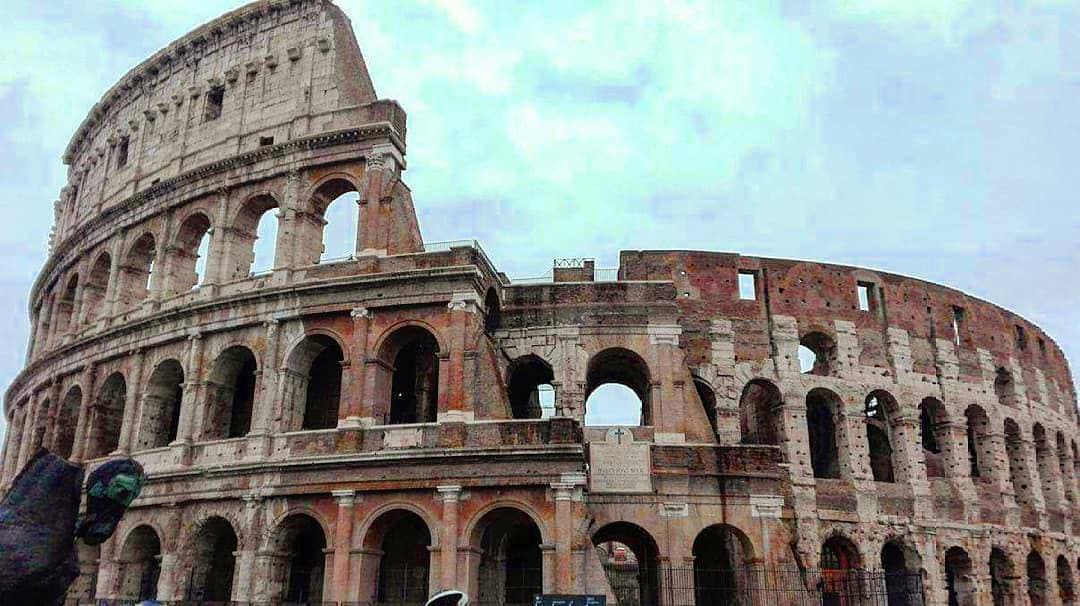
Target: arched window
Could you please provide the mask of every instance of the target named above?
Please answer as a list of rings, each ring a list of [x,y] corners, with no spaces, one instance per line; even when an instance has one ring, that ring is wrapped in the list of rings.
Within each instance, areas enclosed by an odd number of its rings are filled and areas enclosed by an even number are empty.
[[[837,351],[835,341],[829,336],[821,332],[810,332],[801,337],[798,355],[800,363],[800,370],[805,374],[810,374],[822,376],[828,376],[835,372],[836,367]]]
[[[869,450],[870,465],[874,480],[878,482],[895,482],[895,475],[893,457],[893,449],[891,443],[891,426],[890,419],[897,410],[898,406],[894,398],[886,392],[878,390],[870,393],[866,398],[864,409],[867,439]]]
[[[129,310],[148,297],[156,249],[156,242],[154,236],[149,233],[145,233],[135,240],[125,256],[120,267],[118,301],[121,309]]]
[[[295,514],[285,519],[277,530],[274,542],[277,554],[271,582],[271,596],[288,604],[322,604],[326,565],[326,551],[327,542],[322,526],[312,517],[302,514]]]
[[[97,403],[92,412],[90,445],[88,449],[87,458],[94,459],[108,455],[118,449],[125,404],[127,387],[124,377],[119,373],[112,373],[103,383],[98,393]]]
[[[1075,502],[1074,485],[1072,480],[1071,455],[1070,450],[1063,433],[1059,431],[1056,435],[1056,451],[1058,459],[1058,467],[1061,480],[1063,485],[1065,499],[1070,503]]]
[[[1013,419],[1005,419],[1004,424],[1005,444],[1008,461],[1009,477],[1019,505],[1023,508],[1030,508],[1034,507],[1031,485],[1025,460],[1024,443],[1018,424]]]
[[[1056,573],[1058,585],[1058,591],[1061,602],[1063,606],[1072,606],[1076,601],[1075,590],[1073,582],[1073,577],[1070,565],[1067,559],[1063,555],[1059,555],[1056,561]]]
[[[842,405],[839,396],[825,389],[818,388],[809,392],[806,399],[808,434],[812,469],[815,478],[835,479],[840,478],[835,419]]]
[[[471,545],[479,555],[480,561],[477,570],[477,604],[525,605],[532,604],[534,596],[543,592],[542,540],[540,530],[531,517],[518,509],[504,507],[490,511],[478,522],[471,538]]]
[[[947,419],[944,407],[940,401],[931,397],[927,397],[919,404],[920,420],[920,438],[925,460],[927,477],[931,478],[940,477],[945,477],[944,461],[941,455],[942,451],[941,444],[947,439],[946,424]]]
[[[235,555],[238,545],[238,539],[231,525],[224,518],[212,517],[204,523],[194,539],[194,553],[190,554],[188,561],[192,562],[192,571],[188,578],[186,599],[191,601],[228,602],[232,600],[233,583],[235,570]]]
[[[121,599],[134,601],[153,600],[157,598],[157,587],[160,574],[161,543],[156,532],[149,526],[143,525],[134,529],[127,537],[121,550],[119,561],[121,565],[119,569],[121,575],[119,595]]]
[[[1011,374],[1008,370],[1003,367],[998,367],[995,373],[994,390],[999,403],[1004,406],[1016,407],[1017,403],[1015,384]]]
[[[627,349],[615,347],[604,350],[596,354],[589,360],[586,377],[585,425],[595,426],[616,425],[651,425],[651,382],[648,366],[638,354]]]
[[[76,427],[80,409],[82,405],[82,389],[77,385],[70,388],[61,403],[56,418],[51,450],[59,456],[66,459],[71,457],[74,444]]]
[[[358,205],[359,195],[354,185],[346,179],[336,178],[323,183],[313,194],[311,202],[311,215],[301,218],[302,222],[299,226],[302,247],[297,261],[301,264],[310,264],[323,263],[350,258],[356,253],[358,233],[359,209]]]
[[[177,439],[184,382],[184,372],[179,362],[173,358],[159,363],[148,380],[142,401],[136,451],[167,446],[173,441]]]
[[[515,359],[510,365],[508,384],[508,394],[512,414],[514,419],[536,419],[544,417],[545,404],[549,405],[548,417],[552,411],[554,404],[553,370],[549,364],[537,356],[530,354]],[[551,402],[544,402],[548,398]]]
[[[593,535],[592,540],[601,561],[609,586],[616,589],[616,601],[620,604],[633,604],[637,606],[659,606],[660,600],[659,553],[655,540],[651,535],[641,527],[629,522],[614,522],[602,527]]]
[[[1044,497],[1048,506],[1055,507],[1059,506],[1059,495],[1054,475],[1054,470],[1057,463],[1053,452],[1053,448],[1042,425],[1037,423],[1033,425],[1032,435],[1035,446],[1037,469]]]
[[[209,256],[209,247],[211,223],[208,217],[201,213],[195,213],[185,219],[177,232],[171,248],[167,249],[168,253],[166,268],[166,296],[173,296],[186,293],[202,284],[206,276],[206,263]]]
[[[399,329],[389,336],[380,348],[378,358],[389,371],[380,370],[377,383],[385,395],[386,417],[390,424],[426,423],[437,421],[439,393],[439,343],[430,331],[418,326],[407,326]]]
[[[703,380],[698,378],[694,378],[694,387],[710,425],[713,435],[717,436],[719,432],[715,393],[711,386]]]
[[[1028,584],[1028,595],[1031,606],[1045,606],[1048,602],[1049,589],[1046,576],[1046,572],[1044,560],[1037,551],[1033,550],[1029,554],[1027,559],[1026,568]]]
[[[967,428],[968,452],[971,476],[989,481],[993,475],[993,446],[989,438],[989,420],[984,410],[976,405],[970,405],[965,412]]]
[[[741,440],[742,444],[759,444],[778,445],[783,402],[780,391],[773,383],[762,379],[756,379],[749,382],[743,389],[739,401]]]
[[[82,308],[87,322],[92,322],[102,316],[105,312],[106,297],[111,264],[111,257],[108,252],[103,252],[97,256],[83,287]]]
[[[745,577],[739,574],[745,565],[751,561],[753,557],[750,541],[742,532],[732,526],[717,524],[706,528],[699,533],[692,546],[694,572],[695,606],[723,606],[739,603],[738,598],[749,593],[749,587],[744,586]]]
[[[1013,576],[1012,565],[1005,553],[1000,548],[994,547],[991,551],[989,566],[992,602],[994,606],[1005,606],[1013,594],[1011,585]]]
[[[74,274],[69,278],[60,298],[57,302],[56,306],[57,310],[54,316],[56,319],[55,329],[57,334],[61,334],[74,332],[77,322],[76,300],[78,289],[79,278],[78,274]]]
[[[848,573],[852,570],[861,568],[856,547],[848,540],[838,536],[834,536],[825,541],[822,547],[820,555],[822,603],[835,604],[844,604],[859,595],[859,585],[858,578]]]
[[[969,555],[961,547],[952,547],[947,550],[945,556],[945,569],[947,597],[949,606],[973,606],[975,602],[975,590],[972,565]]]
[[[247,348],[242,346],[233,346],[222,352],[215,361],[207,386],[208,401],[202,432],[204,439],[214,439],[244,437],[250,431],[254,402],[257,365],[254,354]]]
[[[372,523],[364,542],[366,548],[380,553],[377,575],[368,602],[396,604],[424,604],[429,596],[429,579],[432,539],[431,533],[426,523],[417,514],[404,510],[392,510],[381,515]]]
[[[287,430],[294,431],[300,429],[310,430],[329,429],[336,427],[339,419],[341,395],[343,352],[337,341],[325,335],[313,335],[304,338],[290,354],[287,364],[291,372],[285,380],[293,384],[286,386],[286,400],[296,408]]]
[[[497,291],[493,287],[488,289],[485,297],[484,308],[484,315],[485,329],[489,334],[501,328],[501,305]]]
[[[230,281],[246,278],[252,273],[274,269],[278,214],[276,210],[279,203],[270,195],[259,195],[244,202],[233,223],[233,228],[229,236],[231,241],[229,266],[225,269],[225,279]]]

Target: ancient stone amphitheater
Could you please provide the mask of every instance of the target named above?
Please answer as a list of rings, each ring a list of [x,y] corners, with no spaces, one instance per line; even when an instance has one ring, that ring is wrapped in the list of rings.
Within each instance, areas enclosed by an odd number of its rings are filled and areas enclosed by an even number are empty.
[[[112,456],[131,455],[145,465],[150,482],[109,543],[80,550],[82,572],[70,598],[419,604],[440,588],[465,588],[477,604],[529,604],[536,593],[600,593],[624,606],[751,604],[1072,604],[1080,549],[1076,396],[1065,357],[1047,334],[1018,315],[944,286],[867,269],[712,252],[623,251],[617,271],[605,273],[588,260],[559,260],[547,281],[508,280],[475,242],[424,243],[405,182],[406,114],[395,101],[377,97],[347,16],[327,0],[266,0],[235,10],[190,33],[131,70],[94,106],[63,154],[70,176],[56,203],[51,253],[31,292],[32,333],[27,364],[5,394],[4,488],[41,445],[91,468]],[[633,390],[636,422],[610,428],[585,423],[591,394],[609,383]],[[329,204],[353,204],[358,227],[352,256],[329,260],[323,250]],[[272,269],[252,272],[257,227],[266,216],[277,223]]]

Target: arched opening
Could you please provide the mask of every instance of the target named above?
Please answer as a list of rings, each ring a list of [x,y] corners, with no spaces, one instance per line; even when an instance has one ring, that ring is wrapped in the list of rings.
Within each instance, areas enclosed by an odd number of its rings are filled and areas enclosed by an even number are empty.
[[[945,571],[948,606],[974,606],[976,598],[974,579],[972,575],[972,563],[966,551],[959,547],[951,547],[945,553]]]
[[[61,403],[57,413],[53,438],[52,451],[59,456],[66,459],[71,457],[74,444],[76,427],[80,409],[82,404],[82,392],[80,387],[76,385],[70,388]]]
[[[512,508],[498,508],[484,515],[477,525],[472,538],[472,544],[478,551],[479,563],[477,569],[476,602],[482,604],[526,606],[533,604],[534,597],[542,592],[543,569],[540,530],[531,517],[522,511]]]
[[[150,526],[142,525],[134,529],[127,537],[121,550],[119,561],[119,595],[122,599],[138,601],[145,600],[153,600],[157,598],[157,587],[161,569],[161,545],[158,535]]]
[[[613,522],[599,529],[592,538],[612,593],[616,598],[617,604],[631,604],[635,606],[658,606],[660,585],[659,580],[659,551],[653,538],[644,529],[630,522]]]
[[[840,478],[835,418],[842,407],[841,400],[834,392],[821,388],[810,390],[806,398],[807,411],[806,415],[812,471],[815,478],[834,479]]]
[[[136,450],[142,450],[166,446],[177,439],[184,380],[184,372],[179,362],[173,358],[159,363],[149,378],[143,398]]]
[[[102,316],[105,312],[106,297],[111,266],[111,257],[108,252],[102,252],[97,257],[83,286],[82,307],[87,322],[92,322]]]
[[[381,515],[372,526],[365,540],[367,548],[378,551],[379,562],[374,589],[373,601],[377,603],[388,603],[406,606],[416,606],[426,603],[429,591],[429,573],[432,541],[431,532],[422,518],[416,514],[405,510],[394,510]]]
[[[439,344],[435,337],[427,330],[418,326],[405,326],[392,333],[380,348],[379,359],[383,366],[378,377],[389,410],[385,413],[390,424],[426,423],[437,421],[439,391]]]
[[[153,270],[153,264],[156,253],[156,241],[153,235],[149,233],[144,233],[134,242],[124,258],[120,267],[119,288],[117,299],[121,309],[128,310],[147,298]]]
[[[1016,398],[1015,383],[1010,372],[1003,367],[998,367],[995,372],[994,391],[999,403],[1004,406],[1010,406],[1015,407],[1017,403]]]
[[[739,402],[741,440],[742,444],[756,444],[779,445],[779,429],[783,403],[780,391],[772,382],[761,379],[754,379],[747,383],[742,391]]]
[[[54,316],[56,320],[55,325],[56,334],[62,334],[71,332],[75,329],[76,323],[76,297],[78,292],[79,274],[74,274],[69,278],[60,298],[56,304],[56,312]]]
[[[304,338],[291,352],[287,364],[291,373],[286,376],[285,401],[291,403],[296,409],[286,429],[293,431],[301,429],[308,430],[330,429],[336,427],[339,419],[344,355],[341,347],[335,339],[325,335],[311,335]]]
[[[815,331],[804,334],[800,340],[799,354],[798,352],[801,373],[822,376],[829,376],[835,371],[837,359],[837,351],[835,341],[829,336],[824,333]]]
[[[301,262],[306,264],[325,263],[350,258],[355,254],[358,237],[359,209],[359,194],[353,184],[344,179],[333,179],[321,185],[313,194],[312,203],[313,215],[304,219],[311,225],[302,225],[303,230],[309,232],[310,242],[318,242],[322,245],[317,249],[308,249],[302,252]]]
[[[857,548],[848,540],[839,536],[834,536],[826,540],[822,546],[820,556],[821,580],[821,598],[823,604],[850,604],[857,603],[860,595],[860,580],[852,571],[861,568]]]
[[[207,407],[202,432],[204,439],[217,439],[243,437],[250,431],[254,402],[257,364],[254,354],[245,346],[233,346],[222,352],[215,361],[207,386]]]
[[[545,403],[549,406],[548,417],[554,406],[554,374],[551,366],[538,356],[530,354],[518,358],[511,362],[509,370],[508,395],[513,419],[536,419],[544,417]]]
[[[1060,506],[1054,474],[1054,468],[1056,464],[1056,458],[1053,454],[1052,449],[1045,430],[1041,424],[1035,423],[1032,429],[1032,435],[1035,446],[1037,470],[1045,501],[1048,507],[1056,507]]]
[[[173,241],[173,246],[167,249],[166,274],[166,296],[173,296],[186,293],[202,284],[206,276],[205,265],[209,255],[209,247],[211,223],[206,214],[196,213],[184,219]]]
[[[651,425],[651,381],[648,366],[638,354],[627,349],[615,347],[604,350],[596,354],[589,360],[586,376],[585,409],[585,426],[624,425]],[[611,387],[607,385],[617,385],[623,388]]]
[[[989,562],[991,593],[993,606],[1005,606],[1010,603],[1012,596],[1012,584],[1014,576],[1011,563],[1004,551],[996,547],[991,550]]]
[[[1056,573],[1060,600],[1063,606],[1071,606],[1076,603],[1075,592],[1071,567],[1067,559],[1063,555],[1059,555],[1056,561]]]
[[[110,375],[103,383],[98,393],[96,406],[92,409],[91,434],[87,455],[88,459],[103,457],[113,452],[118,448],[125,404],[127,387],[123,375],[117,372]]]
[[[245,278],[253,273],[273,269],[275,258],[275,250],[278,221],[278,202],[270,195],[259,195],[244,202],[234,220],[232,230],[229,236],[231,240],[230,254],[232,258],[225,274],[227,280],[236,280]]]
[[[1031,497],[1031,486],[1025,462],[1024,443],[1018,424],[1013,419],[1004,419],[1004,432],[1006,452],[1008,461],[1009,478],[1020,507],[1031,508],[1034,504]]]
[[[238,547],[238,539],[231,525],[224,518],[214,516],[208,519],[194,538],[193,551],[191,555],[192,569],[187,585],[187,599],[192,601],[227,602],[231,601],[235,568],[235,553]]]
[[[741,531],[728,525],[718,524],[706,528],[699,533],[692,546],[694,574],[694,606],[733,606],[750,605],[748,580],[744,572],[746,565],[752,561],[753,555],[749,540]]]
[[[971,405],[966,409],[965,413],[970,471],[971,476],[989,482],[993,476],[993,446],[989,437],[989,418],[983,409],[976,405]]]
[[[1070,450],[1063,433],[1059,431],[1056,435],[1056,450],[1058,461],[1059,476],[1063,486],[1064,497],[1070,504],[1075,502],[1074,485],[1072,478],[1070,459]]]
[[[886,392],[878,390],[870,393],[865,400],[864,409],[870,464],[874,480],[878,482],[885,482],[890,483],[895,481],[895,474],[891,441],[891,419],[898,409],[898,405],[893,397]]]
[[[920,436],[928,478],[945,477],[944,460],[941,446],[948,438],[946,432],[947,417],[943,404],[935,398],[927,397],[919,404],[920,420]]]
[[[921,561],[915,549],[906,545],[898,539],[888,541],[884,544],[881,553],[881,567],[885,574],[885,581],[888,606],[914,606],[923,602],[915,600],[915,595],[922,596],[921,585],[913,585],[912,573],[916,573],[920,568]]]
[[[277,529],[275,539],[276,556],[273,567],[271,595],[289,604],[317,604],[322,602],[326,567],[326,553],[327,542],[322,526],[312,517],[302,514],[287,517]]]
[[[702,405],[714,436],[718,435],[719,432],[715,393],[711,385],[699,378],[694,378],[694,385],[698,398]]]
[[[498,294],[494,288],[489,288],[486,294],[484,304],[484,316],[485,332],[491,333],[497,330],[501,327],[501,306]]]
[[[1028,584],[1028,595],[1031,606],[1045,606],[1047,603],[1049,592],[1046,575],[1045,564],[1043,559],[1037,551],[1032,550],[1027,557],[1026,568]]]

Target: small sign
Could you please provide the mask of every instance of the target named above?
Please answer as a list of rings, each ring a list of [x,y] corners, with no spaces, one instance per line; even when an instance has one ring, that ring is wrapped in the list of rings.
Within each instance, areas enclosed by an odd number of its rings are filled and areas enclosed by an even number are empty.
[[[589,491],[597,493],[652,493],[650,446],[647,442],[635,442],[631,431],[628,427],[616,426],[609,429],[603,442],[590,442],[589,447],[590,458],[589,475]]]
[[[534,606],[606,606],[606,595],[570,594],[544,594],[542,595],[536,595],[534,599]]]

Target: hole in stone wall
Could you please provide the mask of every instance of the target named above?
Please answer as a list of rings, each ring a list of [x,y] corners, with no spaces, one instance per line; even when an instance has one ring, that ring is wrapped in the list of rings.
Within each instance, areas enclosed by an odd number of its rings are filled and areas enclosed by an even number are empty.
[[[105,456],[115,451],[119,447],[120,434],[126,400],[127,383],[121,373],[113,373],[104,381],[98,394],[97,405],[92,415],[91,424],[91,441],[88,451],[87,459],[93,459]]]
[[[143,525],[138,527],[127,536],[120,553],[120,567],[119,592],[124,598],[134,600],[152,600],[157,598],[157,587],[160,574],[161,544],[156,532],[149,526]]]
[[[537,356],[529,354],[516,359],[511,364],[509,372],[508,389],[509,400],[513,417],[517,419],[531,419],[544,418],[546,403],[549,417],[554,407],[554,388],[550,385],[554,380],[553,370],[549,364]],[[551,402],[547,403],[543,400],[550,398]]]
[[[593,426],[624,425],[651,425],[650,397],[652,388],[648,366],[638,354],[624,348],[610,348],[597,353],[589,360],[586,379],[585,424]]]
[[[210,121],[217,120],[222,115],[225,91],[224,87],[218,86],[210,89],[207,94],[205,100],[204,121]]]
[[[117,147],[116,158],[117,168],[121,168],[125,167],[128,161],[129,149],[129,138],[125,136],[120,138]]]
[[[809,392],[806,398],[808,431],[811,462],[814,478],[838,479],[840,475],[835,419],[837,412],[842,404],[839,396],[825,389],[818,388]]]
[[[392,373],[389,398],[389,424],[397,424],[431,422],[436,421],[438,412],[439,346],[434,336],[425,329],[415,326],[407,326],[396,331],[383,346],[380,358],[392,360]]]
[[[896,405],[891,396],[882,392],[873,392],[866,398],[864,410],[871,471],[876,482],[895,482],[895,476],[893,464],[893,451],[890,438],[891,432],[889,418],[891,411],[896,411]]]
[[[835,341],[827,335],[821,332],[809,332],[800,339],[799,356],[801,373],[822,376],[829,376],[835,368],[837,352]]]
[[[747,383],[742,392],[739,401],[741,442],[745,444],[758,444],[779,445],[779,429],[782,401],[781,393],[773,383],[763,379],[756,379]]]
[[[255,357],[251,350],[243,346],[233,346],[221,353],[215,361],[208,383],[208,403],[203,426],[203,435],[205,439],[214,439],[244,437],[250,430],[254,400],[257,365]]]
[[[179,362],[173,358],[162,362],[155,368],[148,381],[141,403],[141,421],[135,450],[143,450],[166,446],[177,438],[183,392],[184,372]]]

